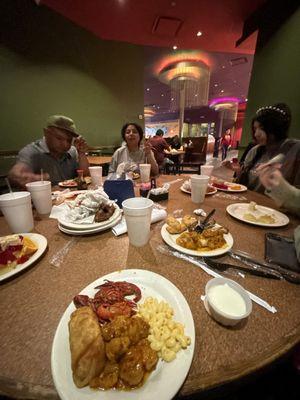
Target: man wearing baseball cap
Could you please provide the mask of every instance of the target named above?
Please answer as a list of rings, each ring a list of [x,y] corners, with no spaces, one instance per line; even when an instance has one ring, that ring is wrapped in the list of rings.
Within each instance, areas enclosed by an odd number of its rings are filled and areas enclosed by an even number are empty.
[[[87,147],[85,140],[77,133],[75,124],[72,119],[62,115],[52,115],[47,120],[43,138],[27,145],[19,152],[16,164],[14,165],[9,173],[9,177],[13,184],[22,187],[29,182],[41,180],[41,170],[43,170],[43,175],[44,179],[50,180],[53,185],[57,184],[62,181],[73,178],[77,176],[76,169],[82,169],[85,175],[89,173],[88,169],[89,165],[86,155]]]

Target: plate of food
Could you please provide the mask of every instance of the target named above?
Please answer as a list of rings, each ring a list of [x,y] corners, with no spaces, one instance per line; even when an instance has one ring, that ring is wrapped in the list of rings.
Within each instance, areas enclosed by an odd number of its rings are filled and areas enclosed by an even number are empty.
[[[110,219],[106,222],[101,223],[95,226],[95,224],[94,224],[89,228],[84,229],[80,229],[80,226],[75,229],[71,229],[64,226],[59,223],[58,226],[59,230],[63,232],[64,233],[75,236],[88,235],[97,233],[105,231],[113,227],[118,224],[121,220],[122,218],[122,213],[120,209],[119,215],[118,213],[115,219]]]
[[[191,184],[190,180],[186,181],[185,181],[183,185],[180,188],[181,191],[188,194],[191,194]],[[211,185],[209,183],[206,190],[206,196],[208,195],[212,195],[216,193],[217,193],[217,189]]]
[[[225,210],[233,217],[244,222],[254,225],[268,227],[279,227],[287,225],[289,222],[289,218],[284,214],[271,208],[259,205],[254,202],[248,203],[236,203],[229,205]]]
[[[68,179],[70,180],[66,180],[58,183],[59,186],[65,188],[73,188],[78,186],[78,184],[75,179]]]
[[[208,225],[206,229],[204,229],[202,233],[199,233],[195,230],[188,230],[188,226],[197,224],[197,218],[187,215],[181,218],[168,217],[165,224],[162,226],[161,233],[162,237],[167,244],[173,248],[183,253],[195,256],[211,257],[221,255],[225,253],[231,249],[233,245],[233,236],[229,233],[227,228],[223,227],[216,223]]]
[[[21,234],[16,234],[0,237],[0,282],[16,274],[30,266],[37,260],[38,260],[47,248],[47,239],[42,235],[34,233],[19,233]]]
[[[162,276],[147,270],[130,269],[115,272],[98,279],[86,287],[80,294],[75,296],[72,303],[68,306],[58,325],[52,345],[51,362],[52,375],[57,392],[62,400],[96,400],[100,398],[129,400],[134,399],[152,400],[154,398],[165,400],[173,398],[182,385],[189,371],[193,356],[195,341],[195,330],[192,314],[186,299],[176,286]]]
[[[61,208],[61,212],[58,218],[59,224],[66,228],[75,230],[76,229],[84,230],[84,229],[88,230],[102,227],[109,224],[113,221],[118,219],[121,213],[121,211],[117,204],[109,199],[107,195],[102,188],[95,190],[89,190],[77,195],[76,199],[68,202],[59,206]]]
[[[212,185],[214,187],[218,190],[228,192],[243,192],[247,191],[247,187],[243,185],[235,183],[218,180],[213,182]]]

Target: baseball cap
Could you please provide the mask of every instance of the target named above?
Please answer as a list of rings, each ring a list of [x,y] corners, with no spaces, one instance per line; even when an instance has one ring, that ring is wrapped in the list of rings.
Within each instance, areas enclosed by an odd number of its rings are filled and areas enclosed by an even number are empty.
[[[61,115],[53,115],[49,117],[48,117],[46,125],[48,127],[55,127],[59,129],[65,130],[71,133],[71,134],[76,137],[80,135],[76,132],[76,127],[74,121],[71,119],[65,116]]]

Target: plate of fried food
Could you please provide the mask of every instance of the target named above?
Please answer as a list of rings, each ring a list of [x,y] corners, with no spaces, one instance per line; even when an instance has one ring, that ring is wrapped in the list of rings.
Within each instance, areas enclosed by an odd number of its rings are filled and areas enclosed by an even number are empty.
[[[216,179],[212,182],[212,186],[218,190],[226,192],[243,192],[247,191],[247,187],[243,185],[237,183],[229,182],[224,181],[220,179]]]
[[[254,225],[268,227],[279,227],[287,225],[289,222],[289,218],[284,214],[271,208],[266,207],[258,205],[253,201],[249,203],[236,203],[229,205],[225,210],[233,217],[244,222]]]
[[[19,233],[21,234],[16,234],[0,237],[0,282],[16,274],[30,266],[37,260],[38,260],[47,248],[47,239],[42,235],[34,233]]]
[[[233,239],[227,228],[221,226],[215,223],[208,224],[200,234],[197,230],[198,219],[190,215],[187,215],[182,218],[175,218],[172,216],[167,217],[166,224],[162,225],[161,233],[162,237],[166,243],[174,249],[186,254],[197,256],[210,257],[221,255],[225,253],[231,249],[233,245]]]
[[[89,285],[76,296],[63,314],[56,331],[52,347],[51,364],[52,375],[57,392],[62,400],[95,400],[100,398],[129,400],[134,399],[152,400],[154,398],[165,400],[173,398],[183,383],[188,373],[193,357],[195,341],[195,330],[192,314],[186,299],[176,286],[162,276],[147,270],[130,269],[115,272],[98,279]]]

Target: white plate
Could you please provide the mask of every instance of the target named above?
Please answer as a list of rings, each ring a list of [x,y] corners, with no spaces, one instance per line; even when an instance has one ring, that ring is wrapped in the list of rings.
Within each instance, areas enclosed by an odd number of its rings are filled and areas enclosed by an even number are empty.
[[[217,190],[227,192],[233,192],[231,193],[239,192],[243,192],[247,191],[247,187],[243,185],[236,183],[238,184],[234,184],[231,182],[224,182],[224,184],[229,186],[232,185],[236,185],[242,187],[239,189],[230,189],[230,186],[228,189],[224,189],[216,187]]]
[[[275,219],[275,224],[266,224],[261,222],[257,222],[251,221],[244,219],[243,215],[249,211],[249,203],[235,203],[228,206],[226,210],[231,216],[246,223],[259,226],[270,227],[279,227],[287,225],[289,222],[289,218],[284,214],[271,208],[266,207],[258,205],[256,206],[258,210],[263,212],[267,214],[272,214]]]
[[[220,255],[225,253],[231,249],[233,245],[233,238],[231,234],[230,233],[224,234],[224,238],[227,244],[226,247],[224,247],[217,249],[209,251],[205,251],[191,250],[178,245],[175,240],[181,235],[179,234],[171,234],[167,231],[166,226],[167,228],[167,224],[162,225],[161,233],[162,237],[167,244],[173,248],[183,253],[196,256],[211,257]]]
[[[115,211],[113,215],[108,219],[104,221],[97,223],[96,222],[87,224],[81,223],[77,223],[69,221],[63,218],[59,218],[58,220],[60,225],[61,225],[66,228],[74,230],[89,230],[103,227],[110,224],[112,222],[117,219],[118,219],[122,212],[118,206],[119,205],[115,204]]]
[[[214,189],[214,190],[210,192],[206,192],[205,196],[206,195],[207,196],[212,195],[216,193],[217,193],[217,189],[214,187],[210,185],[209,185],[210,187]],[[187,189],[185,189],[182,185],[180,188],[181,191],[191,195],[191,191]]]
[[[73,382],[71,367],[71,357],[69,348],[68,325],[71,313],[75,310],[73,303],[69,305],[62,317],[57,328],[53,342],[51,358],[51,367],[53,380],[60,397],[63,400],[97,400],[101,399],[110,400],[151,400],[155,399],[164,400],[172,399],[183,383],[189,371],[193,356],[195,341],[195,332],[194,323],[191,311],[185,298],[178,288],[168,280],[162,276],[147,270],[131,269],[115,272],[98,279],[86,287],[81,293],[92,297],[96,292],[94,287],[104,282],[105,278],[113,281],[124,280],[135,284],[142,290],[142,300],[146,297],[151,296],[169,303],[174,310],[174,319],[185,324],[185,334],[191,337],[191,344],[187,349],[179,351],[175,360],[169,363],[159,361],[155,370],[151,374],[144,385],[138,389],[130,391],[119,391],[115,390],[101,391],[93,390],[88,387],[82,389],[78,389]]]
[[[19,264],[14,268],[4,273],[0,274],[0,282],[16,274],[25,269],[31,265],[38,259],[39,259],[46,249],[47,247],[47,239],[43,236],[39,234],[33,233],[20,233],[21,236],[27,237],[33,241],[38,247],[38,250],[25,262],[21,264]]]
[[[58,223],[58,228],[64,233],[76,236],[87,235],[95,233],[98,233],[109,229],[119,223],[122,218],[122,214],[120,213],[117,218],[114,219],[114,220],[107,224],[94,228],[79,230],[81,229],[69,229]]]

